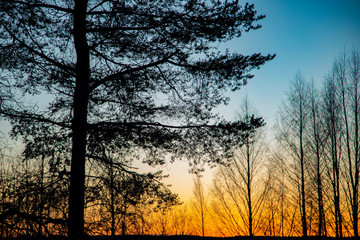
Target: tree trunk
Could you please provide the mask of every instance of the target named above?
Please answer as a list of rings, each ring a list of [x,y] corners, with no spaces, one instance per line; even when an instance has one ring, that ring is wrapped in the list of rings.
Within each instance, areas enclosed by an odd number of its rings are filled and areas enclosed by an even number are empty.
[[[355,129],[354,143],[355,151],[354,149],[355,155],[354,163],[355,171],[354,175],[353,198],[353,225],[354,235],[357,239],[359,237],[358,230],[358,223],[359,219],[358,215],[359,203],[359,186],[360,170],[359,147],[359,111],[360,113],[359,106],[359,101],[360,101],[358,92],[360,79],[360,59],[359,52],[354,51],[351,60],[352,66],[351,71],[352,77],[354,84],[354,103]]]
[[[304,161],[302,156],[301,163],[301,205],[302,213],[301,217],[302,221],[302,225],[303,237],[307,237],[307,230],[306,213],[306,207],[305,190],[305,182],[304,165]],[[301,156],[303,155],[302,153]]]
[[[251,161],[250,156],[249,135],[246,140],[246,144],[247,164],[247,185],[248,203],[248,211],[249,217],[248,215],[249,227],[249,236],[252,237],[253,235],[253,223],[252,208],[251,189]]]
[[[302,225],[303,237],[307,237],[307,231],[306,212],[306,205],[305,186],[305,166],[304,159],[303,140],[303,108],[302,103],[303,105],[303,99],[300,99],[300,124],[299,128],[300,152],[300,158],[301,178],[301,207],[302,215],[301,217],[302,221]]]
[[[125,236],[126,234],[126,227],[127,229],[126,222],[126,215],[125,217],[126,212],[125,210],[125,215],[124,213],[123,218],[121,223],[122,235]]]
[[[350,140],[351,142],[348,117],[348,111],[346,103],[346,78],[346,57],[345,57],[337,63],[337,71],[338,79],[340,84],[342,103],[344,117],[344,121],[346,133],[346,140],[347,154],[350,179],[351,189],[352,194],[351,204],[352,212],[354,236],[356,236],[357,232],[357,194],[355,188],[356,182],[356,177],[353,173],[352,152],[351,154]],[[355,86],[354,109],[354,113],[355,121],[354,119],[355,131],[354,135],[355,145],[355,162],[356,162],[357,154],[358,131],[357,124],[358,126],[357,113],[357,86]],[[356,171],[356,163],[355,164],[355,173]]]
[[[90,64],[89,63],[89,51],[86,36],[86,16],[87,0],[75,0],[74,17],[74,40],[77,59],[76,68],[76,81],[73,104],[72,143],[71,170],[69,196],[69,209],[68,234],[71,240],[78,240],[84,238],[84,203],[85,181],[85,166],[86,138],[87,132],[86,128],[87,122],[87,111],[89,92]]]
[[[322,138],[321,140],[319,131],[320,132],[318,120],[318,109],[316,108],[317,104],[317,102],[315,94],[314,83],[313,84],[311,92],[311,111],[312,115],[313,133],[313,137],[315,146],[316,160],[316,178],[317,190],[318,216],[318,236],[322,236],[325,228],[326,228],[325,223],[325,218],[323,198],[323,191],[321,171],[321,152],[320,147],[322,143]]]
[[[116,231],[115,226],[115,192],[114,187],[115,189],[114,182],[114,176],[113,169],[112,158],[111,160],[109,172],[110,176],[110,203],[111,221],[111,236],[115,236]]]
[[[42,234],[43,229],[43,225],[44,225],[43,221],[44,203],[44,172],[45,162],[45,158],[43,155],[41,159],[40,179],[40,192],[39,196],[40,200],[39,209],[39,222],[38,235],[37,237],[41,238],[43,233]]]
[[[338,155],[337,148],[338,148],[337,143],[337,137],[335,124],[334,115],[332,118],[332,131],[331,135],[332,141],[332,152],[333,174],[333,184],[332,182],[333,187],[334,201],[335,215],[335,219],[336,237],[342,237],[342,229],[340,205],[340,195],[339,197],[340,192],[339,183],[340,185],[339,178],[340,176]]]
[[[358,127],[359,123],[358,116],[359,112],[358,107],[358,95],[356,92],[355,97],[356,97],[355,108],[355,135],[354,139],[355,145],[355,173],[354,177],[353,194],[352,207],[353,221],[353,225],[354,237],[358,238],[359,237],[358,230],[358,209],[359,201],[358,197],[359,189],[359,179],[360,177],[359,172],[360,168],[359,153],[359,132]],[[357,88],[356,91],[357,93]]]

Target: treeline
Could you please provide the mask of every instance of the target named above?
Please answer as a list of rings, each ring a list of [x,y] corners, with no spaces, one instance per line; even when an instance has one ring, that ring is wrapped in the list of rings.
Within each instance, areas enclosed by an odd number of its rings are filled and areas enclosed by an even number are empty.
[[[271,142],[259,130],[247,139],[235,152],[229,166],[221,166],[208,190],[207,217],[208,232],[215,226],[223,235],[298,236],[311,236],[358,237],[359,218],[360,142],[359,128],[360,124],[360,51],[353,50],[349,53],[344,53],[335,60],[332,68],[327,74],[321,84],[315,85],[315,81],[307,81],[301,73],[296,74],[287,93],[287,97],[280,108]],[[244,121],[253,115],[248,110],[248,104],[246,102],[242,115]],[[194,194],[196,200],[200,204],[199,194]]]
[[[302,235],[333,235],[337,237],[348,236],[358,237],[359,213],[359,176],[360,164],[359,153],[360,81],[360,53],[354,49],[351,53],[344,53],[335,60],[332,68],[326,76],[321,87],[317,88],[313,82],[307,82],[301,74],[296,75],[289,92],[287,101],[281,109],[277,129],[277,136],[282,150],[279,154],[279,159],[286,165],[285,174],[289,176],[291,189],[298,189],[294,197],[298,203],[299,213],[301,217]]]
[[[151,174],[142,174],[132,171],[132,161],[120,155],[114,155],[102,161],[89,161],[86,168],[85,217],[85,232],[90,235],[192,235],[215,236],[329,236],[340,237],[351,236],[358,237],[359,209],[360,151],[359,147],[360,107],[360,52],[355,50],[339,56],[321,84],[315,86],[315,81],[307,81],[301,73],[296,74],[287,93],[287,97],[280,108],[273,136],[267,136],[262,128],[245,136],[240,146],[233,149],[233,155],[229,157],[229,162],[218,167],[211,184],[206,187],[201,178],[194,178],[194,195],[190,202],[181,204],[177,196],[171,192],[161,181],[163,176],[160,172]],[[54,158],[39,157],[31,161],[8,157],[0,165],[0,182],[1,186],[0,205],[0,237],[9,237],[22,235],[33,236],[49,236],[54,235],[65,236],[67,232],[69,174],[67,161],[54,162]],[[239,120],[245,123],[250,123],[256,114],[246,100],[239,115]]]

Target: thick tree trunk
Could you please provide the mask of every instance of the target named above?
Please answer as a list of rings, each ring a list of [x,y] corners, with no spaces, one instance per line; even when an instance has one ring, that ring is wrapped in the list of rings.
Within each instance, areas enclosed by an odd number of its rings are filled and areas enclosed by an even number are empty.
[[[71,240],[83,239],[84,235],[84,213],[85,171],[86,136],[87,134],[86,126],[87,122],[87,108],[88,104],[90,68],[89,61],[89,51],[87,43],[85,26],[86,22],[86,14],[87,0],[79,0],[75,1],[74,16],[74,40],[77,58],[76,69],[76,82],[73,105],[72,140],[71,171],[69,197],[69,211],[68,234]]]

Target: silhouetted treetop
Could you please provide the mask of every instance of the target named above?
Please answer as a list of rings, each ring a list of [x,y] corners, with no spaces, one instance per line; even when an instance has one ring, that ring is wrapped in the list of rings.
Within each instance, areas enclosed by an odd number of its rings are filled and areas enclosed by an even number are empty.
[[[90,58],[90,70],[88,86],[89,100],[88,114],[89,129],[100,131],[114,130],[115,125],[133,129],[145,126],[147,130],[171,127],[172,122],[165,119],[173,118],[183,127],[191,125],[205,126],[208,120],[216,116],[210,112],[214,106],[228,101],[222,94],[225,89],[237,90],[251,78],[250,69],[257,68],[274,57],[269,55],[254,54],[250,56],[227,52],[221,53],[213,43],[224,41],[240,36],[242,32],[261,27],[256,22],[265,16],[257,15],[253,5],[241,6],[235,1],[90,1],[87,5],[85,27],[87,44],[80,47],[88,49]],[[76,81],[76,64],[77,58],[74,47],[75,36],[74,19],[75,10],[73,1],[1,1],[1,38],[1,68],[7,70],[7,76],[12,78],[13,84],[20,92],[35,94],[46,92],[53,94],[54,98],[46,111],[40,112],[35,109],[6,108],[4,103],[2,113],[29,125],[29,121],[45,124],[56,125],[61,128],[71,128],[71,112]],[[143,129],[141,135],[163,136],[157,139],[166,139],[166,135],[154,130],[151,134],[146,134]],[[27,129],[24,125],[18,122],[22,126],[16,129]],[[169,133],[169,138],[173,138],[173,133]]]

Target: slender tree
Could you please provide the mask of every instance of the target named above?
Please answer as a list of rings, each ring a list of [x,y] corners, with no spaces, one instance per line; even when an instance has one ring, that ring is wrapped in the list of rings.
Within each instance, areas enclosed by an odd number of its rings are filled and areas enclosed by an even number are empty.
[[[351,209],[351,219],[354,236],[358,237],[358,215],[359,167],[359,118],[360,110],[359,112],[360,99],[359,95],[360,85],[360,79],[359,75],[360,67],[360,61],[359,52],[353,50],[349,56],[344,52],[340,57],[335,60],[332,73],[339,90],[339,101],[341,102],[342,118],[344,129],[344,140],[346,161],[347,168],[346,179]]]
[[[351,202],[352,210],[352,219],[354,235],[355,237],[359,237],[359,195],[360,173],[360,147],[359,143],[360,139],[359,131],[360,125],[360,76],[360,51],[353,50],[348,60],[350,80],[350,89],[351,103],[353,115],[353,145],[354,159],[351,163],[349,159],[349,164],[351,180],[351,184],[352,198]]]
[[[340,206],[340,179],[341,137],[342,133],[340,117],[341,109],[341,104],[339,101],[339,97],[336,90],[336,84],[335,79],[333,74],[329,74],[325,79],[324,94],[324,115],[326,130],[328,135],[329,135],[327,144],[328,174],[331,183],[334,207],[335,229],[336,237],[342,237],[342,216]]]
[[[317,222],[318,224],[317,234],[319,237],[327,234],[326,228],[324,204],[324,178],[323,174],[324,164],[324,158],[325,144],[327,136],[324,127],[324,122],[321,113],[321,106],[320,102],[319,95],[314,85],[314,80],[312,83],[310,90],[310,106],[309,129],[309,133],[310,151],[313,151],[314,165],[315,181],[317,197],[317,210],[318,218]]]
[[[0,4],[0,68],[10,81],[9,88],[1,89],[17,96],[19,92],[28,98],[35,94],[48,93],[50,97],[43,100],[41,106],[31,106],[29,100],[19,105],[13,101],[1,101],[1,114],[12,121],[14,135],[22,135],[28,148],[52,144],[53,152],[46,153],[47,157],[61,161],[71,160],[69,203],[69,235],[71,239],[82,239],[84,233],[85,159],[102,159],[94,155],[96,144],[90,141],[96,136],[98,141],[105,142],[111,139],[118,141],[117,148],[137,148],[142,152],[146,162],[153,164],[164,162],[166,151],[177,157],[190,157],[200,155],[211,162],[219,162],[227,152],[222,146],[233,137],[241,138],[245,130],[259,126],[259,120],[254,120],[250,126],[240,123],[226,123],[211,113],[212,108],[227,101],[222,92],[228,89],[237,90],[251,77],[250,70],[257,68],[275,56],[256,54],[247,57],[237,53],[217,53],[216,42],[223,42],[239,36],[243,33],[260,27],[256,22],[265,16],[256,14],[253,5],[240,6],[238,1],[143,1],[61,0],[2,0]],[[49,137],[54,140],[47,143]]]
[[[195,211],[198,216],[199,214],[201,230],[201,234],[204,238],[205,234],[205,221],[207,210],[207,206],[206,195],[204,185],[201,179],[201,176],[198,176],[193,179],[194,186],[193,189],[193,201],[194,213]]]
[[[262,227],[262,219],[264,215],[264,201],[267,195],[269,184],[268,179],[261,177],[265,175],[262,168],[265,166],[265,160],[268,149],[265,140],[265,133],[259,129],[255,132],[246,136],[244,140],[236,148],[228,166],[221,166],[215,176],[212,191],[214,202],[214,209],[218,216],[226,216],[228,222],[234,224],[234,232],[238,234],[245,234],[251,237]],[[238,117],[242,122],[250,122],[256,112],[252,108],[246,98]]]
[[[1,201],[1,205],[0,224],[3,228],[2,237],[15,237],[23,235],[34,237],[57,235],[64,235],[64,231],[66,223],[65,209],[67,205],[64,199],[67,195],[68,178],[61,179],[56,173],[51,172],[49,168],[45,168],[44,158],[30,164],[22,162],[20,158],[16,158],[12,160],[11,166],[7,171],[1,170],[2,179],[1,186],[2,190]]]
[[[191,210],[188,203],[187,205],[186,203],[176,207],[171,211],[172,221],[172,229],[174,229],[174,235],[189,235],[191,229],[190,228],[192,225],[190,221],[192,216],[191,215]]]
[[[264,132],[258,132],[254,134],[250,134],[245,138],[243,146],[239,148],[235,158],[238,158],[234,162],[242,181],[244,181],[246,188],[246,201],[248,213],[248,233],[251,238],[254,234],[254,230],[256,226],[254,227],[255,220],[260,221],[254,217],[258,217],[262,215],[257,213],[262,212],[263,205],[262,205],[267,189],[266,183],[261,183],[266,185],[259,197],[258,193],[259,189],[256,189],[256,185],[260,184],[256,178],[263,164],[267,149],[265,142],[264,144],[265,137]],[[250,123],[252,117],[254,117],[254,110],[251,110],[251,108],[247,98],[246,97],[243,104],[241,113],[238,118],[245,122]],[[241,171],[245,171],[242,174]]]
[[[285,237],[290,235],[292,231],[292,227],[288,223],[292,221],[289,218],[296,207],[292,205],[294,203],[290,202],[292,190],[291,192],[292,187],[289,180],[290,172],[288,162],[286,162],[287,158],[281,155],[282,151],[280,149],[279,152],[273,152],[269,161],[268,173],[269,177],[269,191],[267,199],[265,203],[266,205],[266,212],[270,212],[271,218],[266,226],[265,230],[265,234],[269,233],[270,236],[276,236]]]
[[[301,73],[297,73],[292,83],[291,88],[288,94],[287,100],[280,111],[280,117],[278,127],[277,125],[278,138],[284,148],[290,155],[294,164],[294,180],[299,192],[299,203],[301,216],[302,232],[303,237],[307,237],[308,233],[306,198],[306,188],[305,184],[306,174],[306,165],[308,162],[306,158],[305,149],[306,139],[305,132],[308,124],[309,112],[308,104],[309,105],[308,99],[309,87]]]

